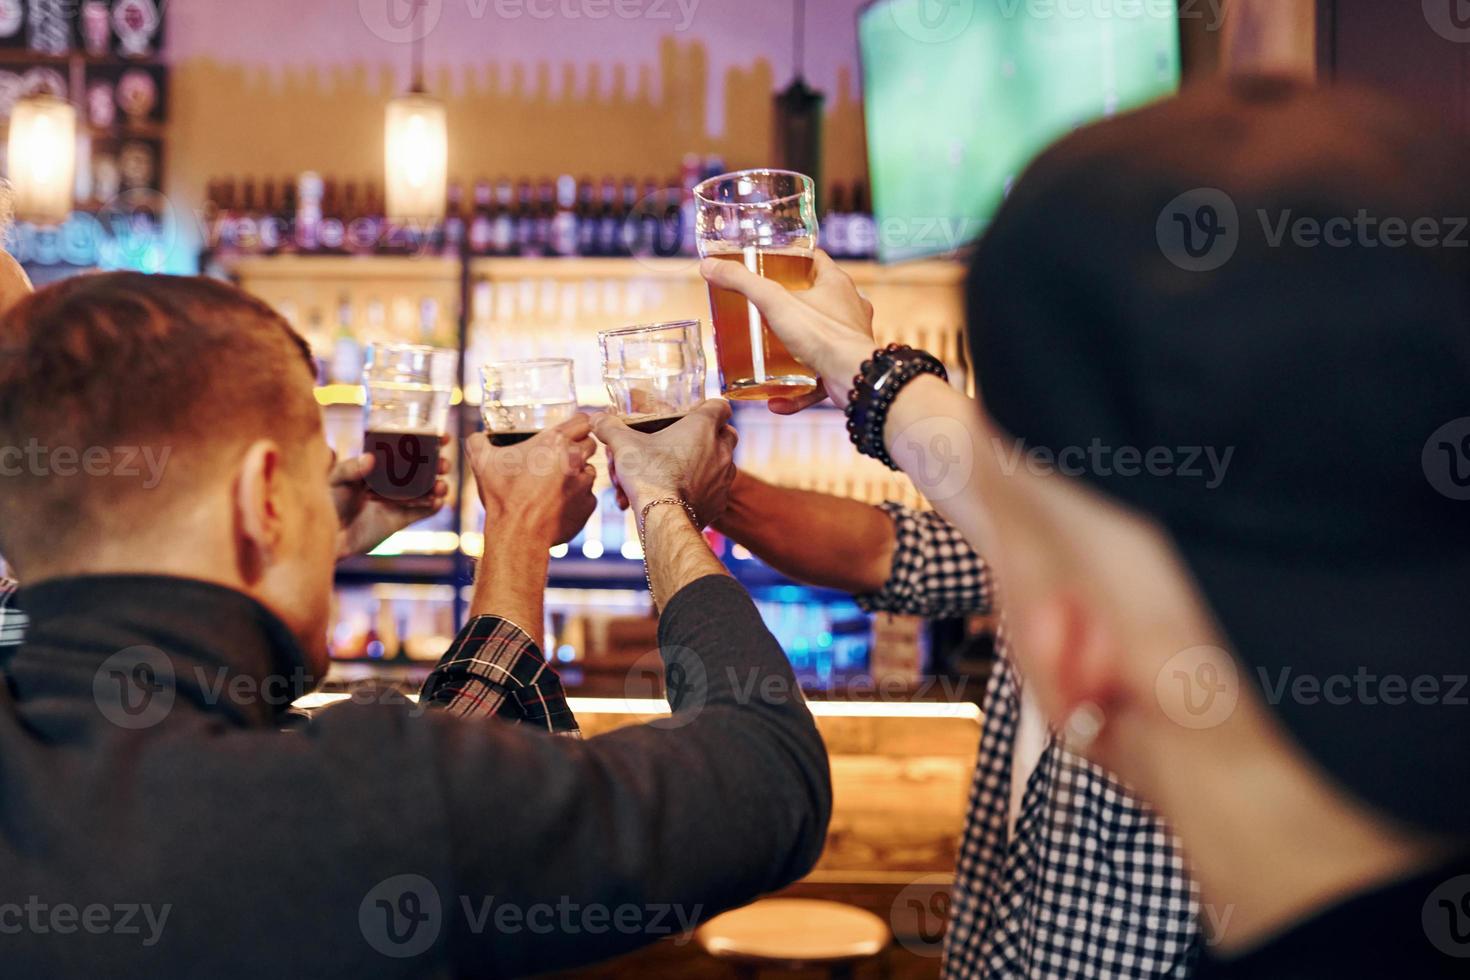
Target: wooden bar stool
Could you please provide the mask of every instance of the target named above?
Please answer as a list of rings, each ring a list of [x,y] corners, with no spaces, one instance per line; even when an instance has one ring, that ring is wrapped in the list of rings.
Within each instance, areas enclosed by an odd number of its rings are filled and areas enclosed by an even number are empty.
[[[706,953],[733,966],[742,980],[753,980],[761,970],[797,970],[826,967],[832,980],[851,980],[858,965],[881,957],[891,942],[891,930],[881,918],[866,910],[836,902],[806,899],[775,898],[762,900],[712,918],[696,930],[695,939]],[[886,961],[880,961],[880,973],[887,976]]]

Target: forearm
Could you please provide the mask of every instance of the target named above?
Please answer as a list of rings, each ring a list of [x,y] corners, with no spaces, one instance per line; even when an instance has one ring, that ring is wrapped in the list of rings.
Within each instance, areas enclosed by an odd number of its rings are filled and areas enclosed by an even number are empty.
[[[707,576],[671,597],[658,633],[664,659],[683,663],[682,683],[670,693],[674,716],[651,724],[627,726],[578,744],[560,739],[528,739],[514,729],[446,724],[437,726],[432,758],[455,760],[443,769],[456,888],[461,893],[496,896],[498,904],[526,909],[570,903],[579,908],[631,906],[675,911],[662,933],[630,929],[471,931],[461,915],[454,939],[458,964],[494,963],[497,975],[517,976],[590,963],[643,944],[785,886],[812,868],[821,852],[831,806],[830,774],[825,748],[781,649],[740,587],[726,576]],[[506,860],[506,854],[535,856],[524,868]]]
[[[889,579],[896,541],[893,523],[881,509],[848,498],[773,486],[742,472],[736,478],[727,509],[716,528],[783,574],[798,581],[855,594],[880,592]]]
[[[997,453],[997,444],[975,401],[934,375],[922,375],[905,386],[889,410],[884,433],[885,443],[893,460],[947,521],[960,531],[977,553],[991,557],[997,552],[995,536],[984,502],[1006,489],[1005,472]]]
[[[483,555],[479,564],[469,611],[470,617],[492,615],[509,621],[524,630],[540,648],[544,650],[544,596],[549,564],[549,546],[539,536],[517,528],[511,522],[495,522],[493,534],[487,530]]]
[[[644,532],[644,547],[650,585],[656,602],[662,606],[686,586],[699,579],[711,575],[729,575],[728,571],[713,553],[683,507],[669,502],[648,509]]]

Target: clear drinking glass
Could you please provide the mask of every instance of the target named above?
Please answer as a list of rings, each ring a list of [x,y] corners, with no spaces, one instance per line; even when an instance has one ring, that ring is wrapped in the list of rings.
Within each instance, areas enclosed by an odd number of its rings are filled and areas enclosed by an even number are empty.
[[[700,256],[741,263],[749,270],[797,291],[810,288],[814,280],[813,257],[819,240],[812,178],[790,171],[750,170],[716,176],[695,187],[696,235]],[[764,400],[774,397],[796,397],[816,390],[816,374],[790,354],[754,306],[736,292],[712,286],[709,290],[722,391],[727,398],[739,400]]]
[[[699,320],[690,320],[636,326],[599,332],[599,341],[602,353],[604,382],[616,410],[630,427],[648,433],[660,431],[680,419],[704,399],[706,368]]]
[[[363,377],[366,393],[364,416],[364,453],[374,455],[376,462],[366,481],[369,488],[381,497],[394,500],[412,500],[431,495],[438,476],[441,436],[445,434],[458,359],[457,351],[407,344],[371,344],[367,349]]]
[[[486,364],[482,369],[483,395],[481,409],[486,431],[493,445],[506,446],[526,441],[544,429],[556,426],[572,417],[578,411],[573,360],[549,358]]]

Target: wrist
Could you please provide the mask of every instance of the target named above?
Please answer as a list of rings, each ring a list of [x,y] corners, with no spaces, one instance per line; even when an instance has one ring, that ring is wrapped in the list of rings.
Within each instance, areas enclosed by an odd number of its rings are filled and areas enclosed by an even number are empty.
[[[861,372],[863,363],[872,357],[876,342],[866,338],[841,341],[830,345],[824,358],[824,364],[820,372],[824,378],[834,381],[845,390],[851,386],[852,379]],[[838,403],[837,408],[844,408],[846,403]]]
[[[635,513],[641,514],[642,508],[651,501],[671,497],[684,500],[686,496],[682,491],[670,483],[662,482],[634,484],[627,489],[630,503]]]
[[[490,553],[493,544],[497,550],[513,549],[517,551],[548,551],[556,543],[557,529],[550,523],[531,519],[522,511],[487,508],[483,529],[486,555]]]
[[[728,537],[737,537],[732,531],[741,526],[740,515],[746,505],[746,498],[752,486],[751,479],[741,470],[737,470],[729,489],[724,510],[708,525]]]

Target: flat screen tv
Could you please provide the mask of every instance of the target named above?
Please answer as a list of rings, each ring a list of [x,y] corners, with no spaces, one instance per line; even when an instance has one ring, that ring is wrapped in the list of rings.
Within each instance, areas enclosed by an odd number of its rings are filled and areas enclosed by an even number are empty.
[[[981,236],[1016,178],[1044,147],[1079,126],[1177,92],[1181,78],[1179,19],[1175,3],[1158,0],[876,0],[861,10],[858,25],[870,175],[880,261],[891,262],[955,252]]]

